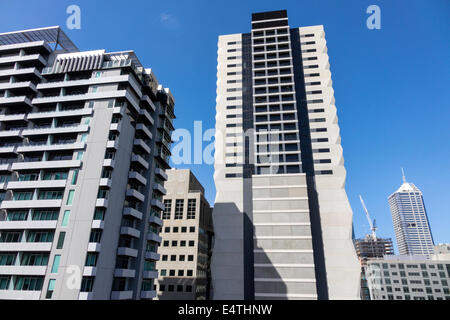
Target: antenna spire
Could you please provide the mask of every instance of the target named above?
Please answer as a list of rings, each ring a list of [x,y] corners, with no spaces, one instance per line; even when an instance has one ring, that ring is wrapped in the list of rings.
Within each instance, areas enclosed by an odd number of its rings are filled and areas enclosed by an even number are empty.
[[[402,174],[403,183],[406,183],[406,179],[404,170],[405,169],[401,168]]]

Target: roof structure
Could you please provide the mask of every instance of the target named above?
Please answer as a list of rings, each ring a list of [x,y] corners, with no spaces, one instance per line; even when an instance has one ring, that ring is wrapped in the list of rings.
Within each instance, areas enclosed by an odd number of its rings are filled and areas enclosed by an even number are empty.
[[[50,44],[55,44],[55,49],[59,49],[57,48],[58,44],[65,52],[78,52],[79,50],[69,37],[65,34],[63,30],[58,26],[52,26],[43,28],[31,29],[4,33],[0,33],[0,45],[7,45],[27,42],[44,41]]]

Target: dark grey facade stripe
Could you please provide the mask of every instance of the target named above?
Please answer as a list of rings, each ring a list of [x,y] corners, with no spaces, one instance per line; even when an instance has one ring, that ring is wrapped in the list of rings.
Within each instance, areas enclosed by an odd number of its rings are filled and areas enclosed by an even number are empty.
[[[296,94],[298,122],[301,154],[302,166],[303,171],[306,175],[310,216],[315,272],[317,292],[319,300],[328,300],[328,290],[325,261],[321,226],[319,205],[315,182],[315,175],[311,139],[308,112],[306,100],[306,92],[303,69],[299,29],[295,28],[290,30],[293,63],[294,69],[294,77]]]
[[[243,226],[244,237],[243,251],[244,255],[243,259],[244,263],[244,300],[254,300],[254,248],[254,232],[252,212],[252,201],[250,192],[250,199],[244,199]],[[243,134],[250,129],[254,129],[253,118],[253,98],[252,75],[252,57],[251,34],[247,33],[242,35],[242,57],[243,91],[242,95],[243,99],[242,107],[243,127]],[[244,134],[244,155],[243,172],[244,184],[249,182],[251,191],[251,180],[254,170],[254,166],[250,159],[250,143],[254,142],[249,140]]]
[[[242,34],[242,69],[243,79],[242,106],[243,128],[244,134],[250,129],[254,129],[253,116],[253,97],[252,74],[252,57],[251,34]],[[243,173],[244,178],[251,178],[254,171],[253,161],[250,158],[254,156],[250,154],[250,145],[253,141],[249,141],[249,138],[244,136],[245,142],[245,151]]]

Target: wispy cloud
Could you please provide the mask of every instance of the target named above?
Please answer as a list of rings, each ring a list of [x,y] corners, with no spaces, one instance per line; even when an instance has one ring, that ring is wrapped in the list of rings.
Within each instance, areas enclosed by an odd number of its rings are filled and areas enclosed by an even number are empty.
[[[160,16],[160,22],[166,27],[170,29],[176,29],[180,27],[180,24],[177,18],[171,14],[167,13],[161,13]]]

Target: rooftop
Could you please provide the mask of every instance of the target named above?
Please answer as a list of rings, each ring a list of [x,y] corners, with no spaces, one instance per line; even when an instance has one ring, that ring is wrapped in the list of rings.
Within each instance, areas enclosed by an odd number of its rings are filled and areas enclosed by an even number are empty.
[[[58,44],[62,50],[66,52],[78,52],[79,50],[71,40],[58,25],[53,27],[49,27],[17,31],[2,33],[0,33],[0,45],[8,45],[22,43],[27,42],[44,41],[50,44],[55,44],[55,48],[53,49],[57,49]]]

